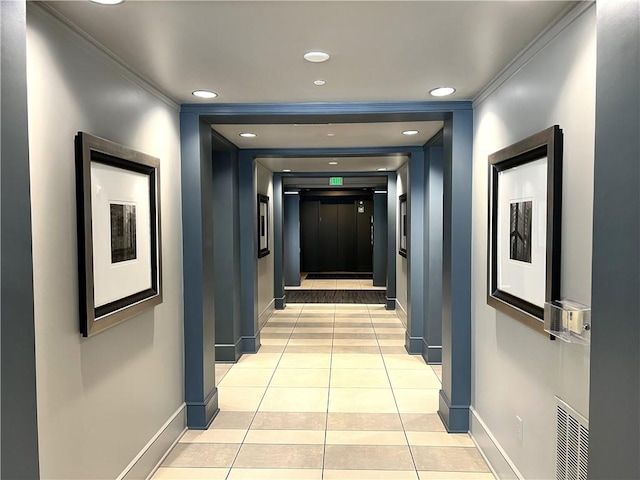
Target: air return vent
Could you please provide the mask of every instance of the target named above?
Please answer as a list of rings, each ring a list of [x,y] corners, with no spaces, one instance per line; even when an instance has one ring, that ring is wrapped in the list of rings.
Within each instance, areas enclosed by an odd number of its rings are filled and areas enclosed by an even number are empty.
[[[557,449],[556,480],[587,480],[589,437],[588,421],[567,404],[560,399],[556,397],[557,403]]]

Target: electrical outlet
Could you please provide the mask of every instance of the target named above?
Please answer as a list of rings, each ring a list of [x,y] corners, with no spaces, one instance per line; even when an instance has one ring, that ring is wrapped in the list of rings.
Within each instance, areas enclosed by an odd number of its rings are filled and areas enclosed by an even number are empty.
[[[522,418],[517,415],[516,414],[515,421],[515,426],[516,436],[521,444],[523,441],[523,422]]]

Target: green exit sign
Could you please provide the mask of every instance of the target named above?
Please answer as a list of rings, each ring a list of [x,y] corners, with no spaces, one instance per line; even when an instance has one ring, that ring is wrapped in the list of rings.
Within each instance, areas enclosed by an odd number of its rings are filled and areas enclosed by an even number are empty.
[[[334,186],[342,186],[343,184],[343,177],[330,177],[329,181],[329,185]]]

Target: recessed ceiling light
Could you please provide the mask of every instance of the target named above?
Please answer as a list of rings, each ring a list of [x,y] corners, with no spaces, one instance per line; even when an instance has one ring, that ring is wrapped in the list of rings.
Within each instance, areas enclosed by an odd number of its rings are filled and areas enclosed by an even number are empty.
[[[447,96],[453,94],[456,90],[455,88],[451,87],[439,87],[432,89],[429,93],[433,96],[439,97],[443,96]]]
[[[404,135],[409,135],[407,136],[416,135],[420,132],[417,130],[406,130],[401,133]]]
[[[282,172],[291,172],[291,169],[282,169]]]
[[[257,134],[249,132],[243,132],[245,133],[241,133],[238,135],[244,138],[253,138],[257,136]]]
[[[329,162],[329,165],[338,165],[338,162],[336,161],[333,161]]]
[[[312,82],[317,86],[322,86],[326,84],[326,81],[324,80],[319,79]]]
[[[304,59],[310,62],[315,63],[320,63],[329,60],[330,56],[328,53],[320,51],[311,51],[304,54]]]
[[[125,0],[89,0],[93,3],[95,3],[103,5],[116,5],[121,3]]]
[[[378,168],[377,170],[380,171],[385,171],[388,169],[384,167],[380,167],[382,168]]]
[[[196,90],[192,92],[192,95],[202,98],[214,98],[218,96],[217,93],[211,91],[205,90]]]

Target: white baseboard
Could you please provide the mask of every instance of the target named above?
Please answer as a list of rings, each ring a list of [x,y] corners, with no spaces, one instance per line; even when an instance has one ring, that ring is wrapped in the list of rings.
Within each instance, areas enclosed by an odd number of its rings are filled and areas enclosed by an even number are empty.
[[[474,442],[492,471],[495,477],[501,480],[521,480],[524,478],[520,473],[489,429],[472,406],[470,409],[470,434]]]
[[[275,299],[272,299],[270,303],[268,305],[259,315],[258,320],[259,330],[261,330],[264,325],[273,314],[275,311]]]
[[[156,433],[117,478],[117,480],[144,480],[150,478],[159,466],[169,452],[182,436],[186,429],[186,404],[183,403]]]
[[[396,299],[396,313],[406,329],[407,327],[407,312],[403,305]]]

